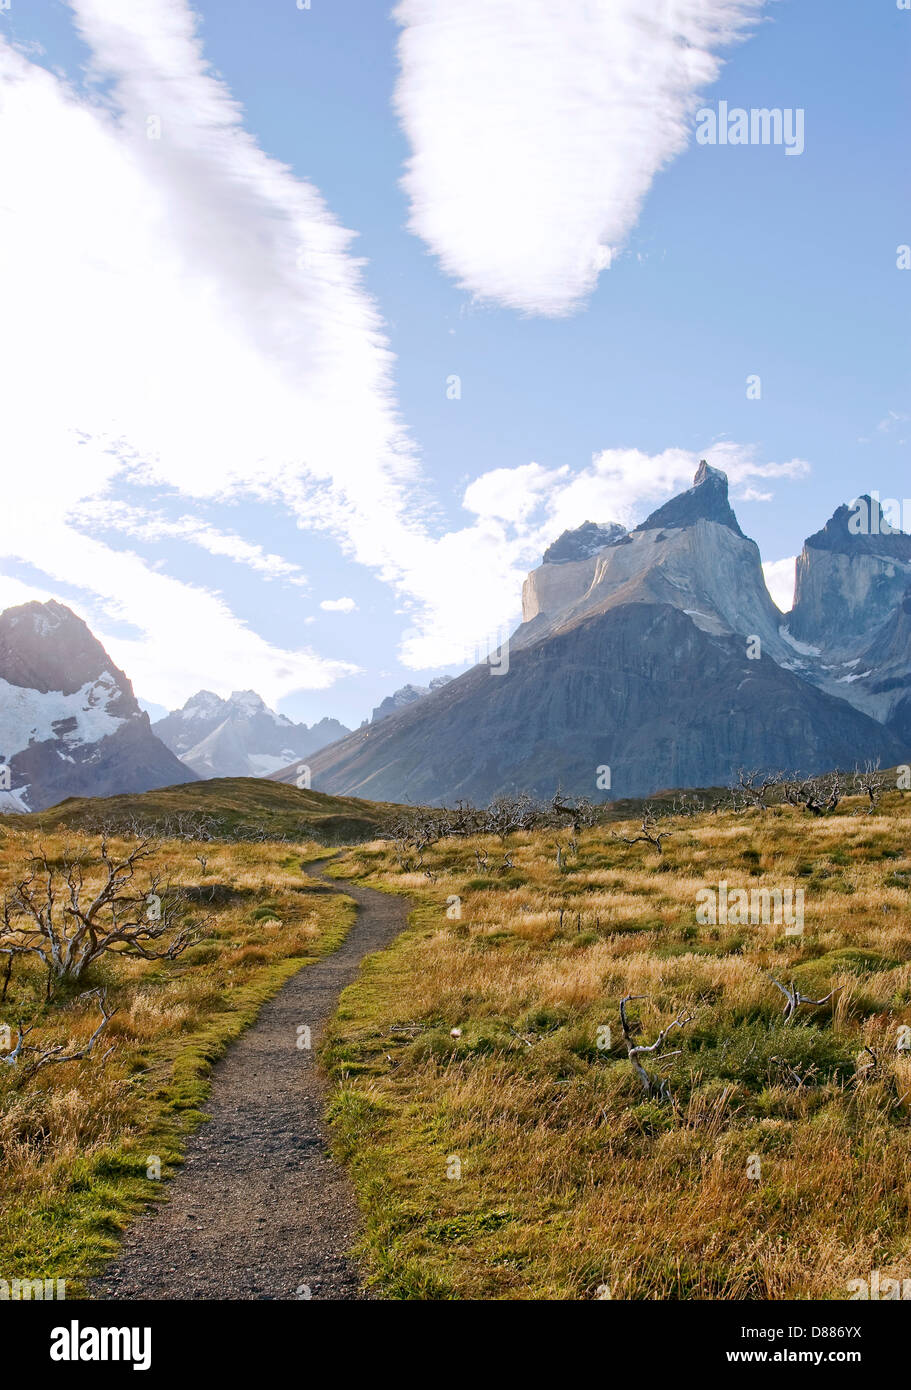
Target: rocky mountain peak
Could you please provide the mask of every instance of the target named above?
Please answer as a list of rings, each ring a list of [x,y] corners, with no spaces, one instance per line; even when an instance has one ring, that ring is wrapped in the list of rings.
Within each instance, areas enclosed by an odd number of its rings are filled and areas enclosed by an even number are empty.
[[[0,613],[0,762],[3,766],[5,786],[0,811],[33,811],[49,806],[67,796],[142,791],[194,778],[151,732],[148,716],[138,707],[131,684],[84,622],[64,604],[31,602]]]
[[[369,723],[376,723],[404,708],[423,699],[428,695],[440,689],[451,682],[452,678],[446,674],[432,679],[426,687],[408,683],[385,698],[373,711]]]
[[[233,691],[229,697],[228,704],[245,714],[273,713],[268,708],[262,698],[255,692],[251,690]]]
[[[911,577],[911,536],[889,525],[878,499],[865,495],[838,507],[822,529],[807,538],[797,562],[795,601],[789,620],[790,633],[801,641],[829,649],[843,656],[860,657],[866,644],[880,626],[890,620],[904,600]],[[854,690],[851,697],[859,699],[863,691]]]
[[[138,709],[129,680],[116,666],[82,619],[60,602],[30,602],[5,610],[0,616],[0,670],[7,683],[45,694],[53,690],[69,697],[105,675],[118,706],[116,713],[121,716],[133,715]]]
[[[155,734],[190,769],[204,779],[215,777],[266,776],[346,735],[350,731],[337,720],[328,717],[309,727],[269,708],[256,691],[234,690],[226,700],[210,691],[202,690],[191,697],[179,711],[173,711],[153,725]]]
[[[911,560],[911,536],[890,524],[886,518],[880,500],[865,494],[851,503],[839,506],[821,530],[806,539],[805,548],[842,553],[847,555],[874,554],[886,556],[905,561]]]
[[[576,528],[566,530],[544,551],[543,564],[561,564],[587,559],[626,534],[626,528],[617,522],[597,523],[586,521]]]
[[[216,693],[206,690],[201,690],[187,700],[181,710],[176,712],[187,718],[203,718],[214,715],[223,709],[225,703]]]
[[[727,527],[740,537],[744,536],[728,498],[728,479],[724,472],[709,465],[706,460],[701,460],[691,488],[673,498],[650,514],[637,530],[646,530],[687,527],[701,520],[710,521]]]

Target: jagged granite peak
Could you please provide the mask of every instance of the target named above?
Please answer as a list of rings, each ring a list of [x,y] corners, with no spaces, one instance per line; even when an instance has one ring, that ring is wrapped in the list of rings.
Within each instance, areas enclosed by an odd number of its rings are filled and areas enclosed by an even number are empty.
[[[128,677],[119,669],[82,619],[60,602],[30,602],[0,613],[0,786],[4,810],[34,811],[52,805],[68,796],[139,792],[196,778],[152,733],[148,715],[140,709]]]
[[[905,561],[911,561],[911,536],[887,522],[880,500],[865,493],[851,503],[839,506],[821,530],[806,539],[805,548],[832,551],[853,555],[862,553],[884,555]]]
[[[222,711],[226,702],[215,693],[207,690],[201,690],[187,700],[181,710],[173,712],[176,717],[181,717],[185,719],[195,719],[210,718]]]
[[[691,488],[673,498],[650,514],[636,530],[647,530],[686,527],[700,520],[711,521],[727,527],[740,537],[744,536],[728,498],[728,479],[724,472],[709,465],[706,460],[701,460]]]
[[[617,522],[599,523],[586,521],[576,528],[565,530],[544,552],[542,563],[549,564],[560,564],[588,559],[602,549],[612,544],[626,534],[626,528]]]
[[[104,671],[111,675],[122,698],[124,716],[138,709],[127,677],[114,663],[83,620],[62,603],[52,600],[45,603],[33,601],[0,612],[0,671],[8,683],[43,693],[56,691],[66,696],[74,694]]]
[[[696,474],[699,483],[652,515],[665,517],[666,525],[641,525],[584,560],[542,565],[528,575],[523,588],[523,622],[510,641],[514,648],[537,642],[587,615],[620,605],[640,602],[663,603],[680,609],[708,632],[760,637],[769,655],[781,660],[793,655],[779,631],[780,614],[768,594],[758,546],[742,533],[727,502],[726,475],[704,463]]]
[[[277,722],[291,722],[287,717],[271,710],[257,693],[251,690],[232,691],[226,703],[244,717],[260,714],[266,714],[272,717]]]
[[[308,727],[270,709],[255,690],[232,691],[227,700],[209,691],[200,691],[189,699],[181,710],[173,711],[154,724],[154,731],[184,763],[203,779],[234,776],[266,776],[344,736],[351,731],[337,720],[325,718]]]
[[[797,562],[794,606],[788,618],[788,630],[797,640],[831,650],[842,659],[860,655],[879,627],[889,619],[903,601],[911,576],[911,536],[891,526],[886,520],[879,500],[865,495],[838,507],[822,529],[807,538]],[[855,691],[852,697],[861,699],[862,691]]]

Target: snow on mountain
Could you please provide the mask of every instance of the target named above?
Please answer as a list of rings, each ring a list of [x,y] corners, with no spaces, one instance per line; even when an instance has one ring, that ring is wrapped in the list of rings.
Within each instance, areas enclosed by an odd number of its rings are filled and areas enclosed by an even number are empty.
[[[148,717],[138,706],[130,683],[81,619],[63,605],[54,601],[16,606],[0,614],[0,811],[15,812],[37,810],[73,795],[102,795],[145,790],[187,780],[194,776],[152,735]]]
[[[270,709],[255,691],[234,691],[226,700],[205,689],[191,697],[181,709],[170,713],[153,726],[156,735],[202,778],[245,776],[264,777],[346,735],[350,731],[336,720],[326,718],[308,727]]]

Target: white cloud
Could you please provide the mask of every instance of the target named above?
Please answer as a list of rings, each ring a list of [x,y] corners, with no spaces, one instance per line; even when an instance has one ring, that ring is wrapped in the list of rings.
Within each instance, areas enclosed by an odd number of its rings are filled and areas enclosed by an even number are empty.
[[[412,150],[403,183],[411,204],[410,227],[440,259],[445,272],[473,294],[528,313],[561,316],[579,305],[629,236],[656,173],[686,147],[700,92],[719,76],[719,49],[745,34],[764,0],[457,0],[401,0],[394,13],[402,27],[396,106]]]
[[[132,540],[176,539],[244,565],[259,579],[287,582],[296,598],[305,579],[297,564],[242,534],[221,531],[202,516],[208,502],[234,501],[240,530],[250,499],[291,513],[302,530],[320,530],[393,589],[409,623],[401,655],[415,670],[452,664],[485,636],[515,622],[523,575],[559,531],[587,519],[632,521],[691,480],[699,455],[686,450],[605,450],[580,469],[529,464],[484,473],[465,488],[466,525],[445,532],[424,507],[414,451],[396,414],[389,350],[349,241],[314,188],[256,148],[227,89],[207,71],[183,0],[73,0],[74,12],[106,85],[88,98],[0,41],[0,184],[5,246],[0,265],[4,375],[0,446],[6,465],[0,554],[34,567],[34,582],[0,578],[0,602],[59,596],[86,618],[146,698],[172,706],[201,686],[235,689],[240,670],[272,706],[294,688],[324,688],[353,668],[301,643],[311,619],[293,600],[284,606],[281,637],[266,640],[218,594],[122,547]],[[738,484],[791,475],[801,464],[762,464],[744,447],[724,443],[708,454]],[[95,536],[106,516],[123,546]],[[161,121],[160,139],[147,138],[149,116]]]
[[[392,544],[413,487],[414,458],[395,411],[389,349],[350,248],[351,234],[339,227],[316,190],[260,151],[240,123],[240,112],[223,85],[210,74],[193,35],[193,17],[182,0],[137,0],[126,9],[112,0],[74,0],[73,10],[105,92],[85,96],[0,40],[0,181],[4,234],[0,289],[3,305],[4,409],[0,417],[0,451],[7,462],[0,553],[33,566],[45,577],[35,585],[65,598],[60,584],[79,588],[96,630],[147,697],[165,703],[203,683],[232,685],[231,662],[255,673],[263,695],[272,700],[299,686],[322,688],[352,667],[298,645],[298,617],[289,608],[285,643],[272,643],[256,635],[222,598],[85,534],[87,504],[115,500],[124,483],[203,501],[250,498],[298,510],[303,524],[332,524],[332,515],[309,516],[314,490],[328,489],[337,508],[353,493],[363,514],[387,519]],[[246,539],[182,519],[174,523],[185,539],[274,577],[301,579],[299,568]],[[142,635],[133,648],[111,635],[108,619],[131,623]],[[141,509],[117,514],[125,534],[143,525]],[[160,139],[148,139],[150,115],[160,121]]]
[[[349,613],[354,611],[358,608],[355,600],[349,597],[341,597],[337,599],[329,599],[325,600],[320,603],[320,608],[326,611],[334,612]]]
[[[796,575],[796,555],[787,558],[763,563],[763,570],[767,588],[773,600],[782,613],[788,613],[793,606]]]

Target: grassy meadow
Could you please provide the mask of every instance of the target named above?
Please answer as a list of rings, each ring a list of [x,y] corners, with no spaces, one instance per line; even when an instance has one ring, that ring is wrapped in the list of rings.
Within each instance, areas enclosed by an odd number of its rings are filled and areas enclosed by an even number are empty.
[[[410,929],[347,990],[324,1055],[334,1075],[331,1109],[337,1152],[349,1165],[367,1221],[362,1250],[379,1293],[399,1299],[847,1299],[852,1279],[911,1276],[911,1054],[903,1027],[911,1023],[911,804],[894,791],[870,814],[857,796],[821,818],[789,806],[710,813],[678,820],[660,855],[645,842],[626,847],[611,835],[637,828],[605,824],[579,832],[546,830],[436,842],[415,871],[403,871],[387,841],[349,849],[331,871],[415,897]],[[735,925],[697,921],[698,890],[724,882],[735,888],[803,888],[805,908],[801,935],[777,923]],[[650,1045],[683,1010],[694,1017],[669,1035],[663,1051],[681,1050],[653,1069],[669,1083],[669,1100],[646,1095],[633,1073],[618,1016],[621,998],[646,996],[628,1007],[636,1044]],[[790,1025],[774,978],[825,1004],[801,1006]]]
[[[17,957],[0,1008],[0,1022],[12,1030],[6,1046],[16,1046],[18,1019],[34,1026],[25,1041],[40,1048],[63,1042],[68,1053],[83,1049],[100,1021],[97,1001],[80,996],[93,989],[106,988],[108,1008],[117,1009],[89,1057],[43,1069],[24,1085],[18,1068],[0,1063],[0,1277],[65,1279],[68,1298],[79,1295],[86,1279],[116,1248],[119,1234],[145,1202],[166,1197],[166,1185],[148,1172],[155,1157],[165,1179],[179,1161],[185,1135],[200,1122],[212,1063],[255,1017],[260,1005],[296,971],[338,944],[354,917],[351,902],[308,881],[301,864],[323,852],[318,844],[201,842],[182,839],[156,841],[151,859],[136,870],[140,886],[155,873],[180,904],[180,925],[195,926],[198,940],[174,960],[143,960],[115,951],[102,956],[76,988],[65,989],[46,1000],[46,970],[34,957]],[[86,889],[99,884],[97,833],[43,824],[37,818],[10,817],[0,827],[0,896],[25,875],[31,855],[45,850],[52,867],[66,854],[84,854]],[[111,852],[128,851],[137,841],[113,839]]]

